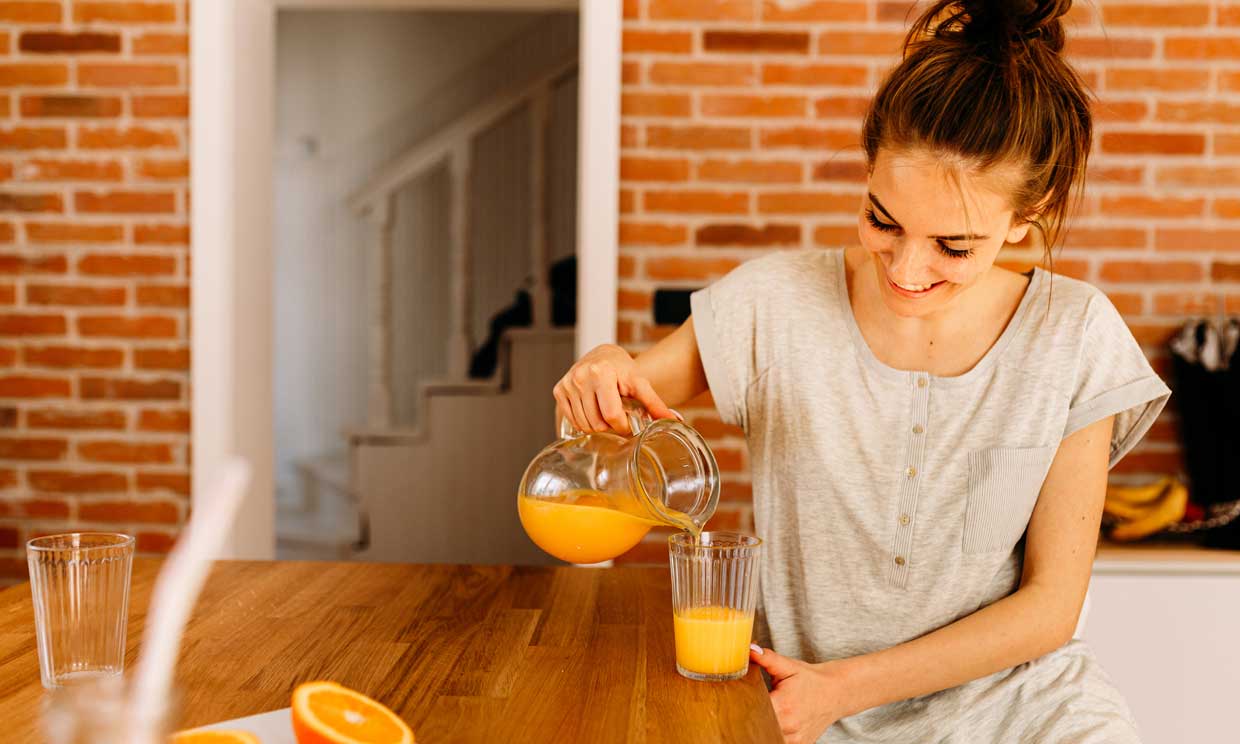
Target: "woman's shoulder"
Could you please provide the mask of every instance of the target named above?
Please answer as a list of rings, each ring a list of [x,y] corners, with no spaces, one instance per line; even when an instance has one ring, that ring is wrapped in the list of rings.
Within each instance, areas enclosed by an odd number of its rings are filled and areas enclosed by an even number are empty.
[[[833,287],[837,272],[842,269],[843,263],[840,251],[817,249],[799,249],[774,251],[746,261],[731,271],[725,279],[731,283],[744,285],[752,291],[763,292],[768,289],[825,291]]]
[[[1106,293],[1084,280],[1039,269],[1034,270],[1039,274],[1037,290],[1029,311],[1036,321],[1034,326],[1050,333],[1040,335],[1054,339],[1057,345],[1062,346],[1071,338],[1077,347],[1092,346],[1100,349],[1109,344],[1132,341],[1132,334],[1120,313]]]

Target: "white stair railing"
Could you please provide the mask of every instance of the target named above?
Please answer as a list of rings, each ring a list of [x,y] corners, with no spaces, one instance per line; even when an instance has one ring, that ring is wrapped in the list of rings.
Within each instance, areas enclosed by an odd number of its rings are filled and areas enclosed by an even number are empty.
[[[473,260],[470,244],[470,183],[473,172],[472,154],[475,138],[524,105],[530,118],[530,177],[531,199],[530,240],[534,328],[548,328],[551,324],[551,306],[547,275],[549,263],[547,157],[552,92],[558,82],[576,72],[576,59],[562,64],[524,88],[494,96],[448,124],[400,156],[348,200],[349,207],[372,226],[371,258],[378,283],[372,314],[369,357],[368,428],[385,429],[392,427],[391,347],[392,343],[392,237],[398,191],[410,182],[447,163],[450,175],[450,210],[451,290],[450,329],[446,351],[450,382],[465,383],[473,347],[472,310],[474,300],[472,289]]]

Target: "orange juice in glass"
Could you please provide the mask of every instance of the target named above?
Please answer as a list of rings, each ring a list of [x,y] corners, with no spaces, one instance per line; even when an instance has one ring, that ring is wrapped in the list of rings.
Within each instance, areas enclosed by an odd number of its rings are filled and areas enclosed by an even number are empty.
[[[742,678],[748,671],[750,643],[756,599],[761,540],[756,537],[727,532],[703,532],[696,541],[690,534],[675,534],[669,537],[669,552],[673,599],[673,629],[675,640],[677,670],[682,676],[701,681],[724,681]]]

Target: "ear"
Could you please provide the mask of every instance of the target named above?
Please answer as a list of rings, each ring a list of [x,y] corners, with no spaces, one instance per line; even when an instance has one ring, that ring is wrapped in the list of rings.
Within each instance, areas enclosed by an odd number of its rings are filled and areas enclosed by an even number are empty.
[[[1008,232],[1005,238],[1005,242],[1011,244],[1018,243],[1024,239],[1032,226],[1032,222],[1027,221],[1023,221],[1018,224],[1014,224]]]

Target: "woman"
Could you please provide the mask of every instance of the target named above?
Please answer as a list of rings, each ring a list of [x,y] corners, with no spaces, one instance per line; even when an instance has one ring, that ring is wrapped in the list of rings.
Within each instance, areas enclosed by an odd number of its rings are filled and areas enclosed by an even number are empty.
[[[881,85],[864,123],[863,141],[869,172],[856,249],[774,254],[745,264],[692,298],[692,318],[636,360],[614,345],[597,348],[581,359],[554,388],[559,412],[583,430],[626,429],[619,398],[635,397],[659,417],[709,387],[724,421],[743,427],[751,453],[756,531],[766,540],[758,636],[752,659],[770,674],[772,703],[788,742],[1135,742],[1138,736],[1129,710],[1084,643],[1072,639],[1090,576],[1108,471],[1141,438],[1170,396],[1106,296],[1084,283],[1035,270],[1021,275],[993,265],[1000,248],[1037,229],[1050,251],[1082,180],[1092,136],[1089,103],[1079,79],[1060,57],[1069,0],[1011,2],[940,0],[916,21],[905,43],[904,58]]]

